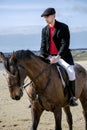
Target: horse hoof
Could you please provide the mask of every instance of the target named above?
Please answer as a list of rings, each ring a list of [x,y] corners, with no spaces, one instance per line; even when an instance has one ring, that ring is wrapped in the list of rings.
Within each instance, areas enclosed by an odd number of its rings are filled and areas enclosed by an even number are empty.
[[[73,97],[71,97],[69,102],[70,106],[74,106],[72,107],[77,106],[78,106],[78,103],[77,103],[75,98]]]

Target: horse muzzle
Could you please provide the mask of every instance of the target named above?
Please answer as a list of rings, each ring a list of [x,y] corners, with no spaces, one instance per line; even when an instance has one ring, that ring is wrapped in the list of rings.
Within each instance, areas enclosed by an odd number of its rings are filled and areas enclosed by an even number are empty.
[[[14,100],[20,100],[23,95],[23,93],[21,89],[20,92],[16,92],[10,93],[11,98]]]

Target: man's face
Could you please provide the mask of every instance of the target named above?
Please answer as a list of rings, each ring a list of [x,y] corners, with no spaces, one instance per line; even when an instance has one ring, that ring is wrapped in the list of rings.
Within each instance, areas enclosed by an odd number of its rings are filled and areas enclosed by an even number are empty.
[[[52,24],[55,19],[55,14],[47,16],[44,16],[44,18],[47,23],[48,24]]]

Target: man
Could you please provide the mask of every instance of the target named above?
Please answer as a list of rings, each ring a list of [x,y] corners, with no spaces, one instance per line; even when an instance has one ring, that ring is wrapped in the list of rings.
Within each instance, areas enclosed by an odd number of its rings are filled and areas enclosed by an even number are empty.
[[[75,92],[75,73],[73,65],[74,65],[73,59],[69,48],[70,40],[70,36],[69,29],[67,25],[58,21],[55,19],[56,13],[55,9],[53,8],[48,8],[42,13],[41,17],[45,17],[44,18],[47,24],[47,26],[46,26],[42,29],[42,33],[41,46],[40,51],[41,55],[42,55],[46,58],[48,57],[50,61],[50,63],[57,63],[57,62],[65,68],[68,74],[69,78],[70,93],[71,95],[70,100],[69,102],[71,106],[77,106],[78,104],[76,103]]]

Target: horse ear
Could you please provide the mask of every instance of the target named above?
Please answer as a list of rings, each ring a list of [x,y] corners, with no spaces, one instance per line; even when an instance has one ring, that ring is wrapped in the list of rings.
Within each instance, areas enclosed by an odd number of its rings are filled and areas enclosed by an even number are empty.
[[[13,63],[17,61],[16,56],[14,52],[14,50],[10,58],[10,61]]]
[[[5,58],[4,53],[0,52],[0,61],[4,62]]]

